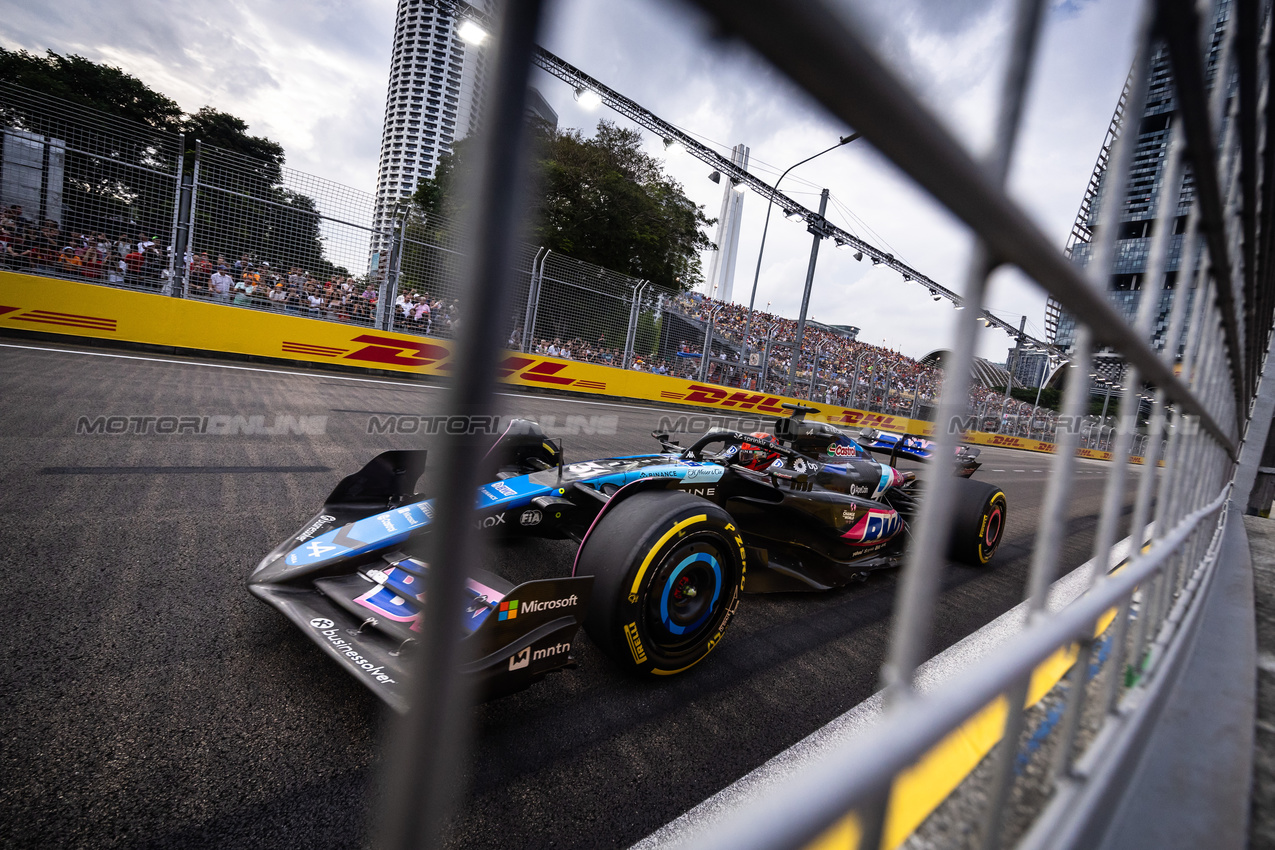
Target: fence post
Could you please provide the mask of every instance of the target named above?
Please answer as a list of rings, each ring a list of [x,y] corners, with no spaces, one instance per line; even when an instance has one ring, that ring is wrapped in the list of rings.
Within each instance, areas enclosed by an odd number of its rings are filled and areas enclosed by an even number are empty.
[[[190,183],[189,208],[187,214],[187,243],[193,247],[195,236],[195,219],[197,207],[202,143],[196,138],[195,143],[192,172]],[[189,297],[190,283],[188,274],[184,276],[183,291],[183,297]]]
[[[622,356],[622,368],[629,368],[635,355],[636,335],[640,309],[640,296],[648,281],[639,281],[632,291],[632,302],[624,349]]]
[[[176,297],[181,297],[176,281],[176,267],[180,256],[184,280],[186,267],[184,247],[179,248],[178,243],[182,219],[182,210],[188,194],[188,187],[185,182],[184,173],[184,134],[179,134],[176,164],[173,211],[170,228],[168,272],[168,284],[169,294]]]
[[[396,224],[398,232],[396,242],[391,253],[390,264],[387,274],[388,301],[387,305],[388,313],[385,330],[393,332],[397,314],[397,298],[399,290],[399,280],[401,268],[401,260],[405,245],[407,225],[407,217],[396,219]]]
[[[394,236],[392,226],[389,234],[381,234],[384,238],[384,243],[388,248],[388,252],[381,252],[386,255],[378,259],[377,273],[379,278],[378,291],[374,321],[374,327],[379,330],[386,330],[387,318],[386,313],[387,297],[389,293],[388,281],[392,264],[392,257]]]
[[[699,380],[702,382],[707,382],[709,369],[709,359],[711,356],[711,345],[715,316],[722,307],[716,307],[711,311],[706,324],[706,332],[701,357],[700,373]]]
[[[809,382],[807,400],[814,401],[814,394],[816,386],[819,364],[822,353],[823,343],[821,342],[815,347],[815,354]]]
[[[528,285],[528,293],[524,311],[523,331],[520,343],[520,350],[525,353],[530,351],[531,342],[533,338],[532,327],[534,320],[533,308],[538,299],[538,286],[537,269],[546,251],[545,247],[539,246],[532,263]]]
[[[534,342],[534,329],[538,319],[538,313],[540,294],[542,287],[545,268],[552,251],[551,249],[545,249],[545,253],[541,259],[538,273],[533,272],[534,276],[533,284],[534,296],[529,295],[529,303],[528,310],[530,317],[526,330],[530,344]],[[530,351],[526,347],[524,351]]]
[[[190,265],[186,258],[188,252],[193,253],[190,249],[191,242],[190,221],[193,210],[193,197],[194,185],[193,176],[188,178],[185,172],[184,139],[183,135],[183,152],[178,161],[178,199],[174,214],[174,225],[169,270],[169,280],[170,294],[174,297],[185,298],[188,294]],[[179,257],[181,274],[179,279],[176,272]]]

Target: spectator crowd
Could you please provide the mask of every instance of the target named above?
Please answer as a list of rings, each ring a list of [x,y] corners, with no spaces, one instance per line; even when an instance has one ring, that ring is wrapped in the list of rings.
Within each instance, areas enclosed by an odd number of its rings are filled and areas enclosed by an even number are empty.
[[[182,263],[172,263],[170,246],[160,244],[145,234],[64,233],[56,221],[32,222],[18,204],[0,211],[0,265],[10,270],[114,284],[138,289],[170,292],[175,270],[188,296],[219,303],[371,326],[375,321],[379,291],[372,282],[343,274],[316,275],[296,266],[284,268],[245,253],[236,258],[204,251],[187,254]],[[808,321],[799,352],[792,387],[788,386],[798,322],[763,310],[754,310],[749,324],[747,308],[689,292],[664,301],[664,309],[679,314],[693,326],[704,328],[711,318],[714,331],[707,372],[708,382],[754,391],[802,396],[827,403],[906,415],[935,402],[941,389],[942,372],[890,349],[853,339],[849,333]],[[635,354],[626,365],[623,350],[607,343],[605,335],[593,340],[578,336],[533,339],[529,349],[538,354],[691,379],[701,376],[704,335],[678,341],[674,350],[658,354]],[[394,330],[445,338],[455,336],[458,321],[455,301],[410,289],[397,293],[391,312]],[[989,406],[999,393],[976,386],[971,393],[971,411]],[[509,338],[509,348],[521,348],[522,330],[515,327]],[[741,359],[746,350],[752,355],[746,366]]]
[[[915,404],[932,404],[941,389],[942,372],[888,348],[853,339],[846,333],[808,320],[800,347],[792,392],[824,402],[907,414]],[[769,365],[763,390],[772,393],[783,393],[792,367],[792,353],[797,337],[798,320],[777,316],[765,310],[754,310],[749,324],[747,307],[691,293],[675,297],[672,308],[703,325],[712,320],[714,337],[723,339],[712,350],[710,376],[720,383],[757,390],[761,371],[741,368],[741,354],[744,349],[763,354],[769,349]],[[691,343],[691,351],[699,353],[700,344]],[[812,375],[815,383],[813,395],[810,391]]]

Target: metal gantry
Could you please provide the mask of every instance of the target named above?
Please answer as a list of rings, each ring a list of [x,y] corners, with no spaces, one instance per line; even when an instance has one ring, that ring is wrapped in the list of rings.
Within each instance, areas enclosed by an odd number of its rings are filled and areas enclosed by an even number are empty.
[[[536,66],[578,90],[584,89],[597,94],[603,104],[664,140],[675,140],[691,155],[736,183],[745,185],[780,208],[785,216],[802,219],[810,231],[834,240],[838,246],[849,246],[869,259],[874,264],[883,265],[899,273],[905,282],[914,282],[958,306],[965,302],[960,295],[886,252],[828,221],[826,217],[782,193],[747,170],[624,95],[541,47],[537,47],[534,56]],[[490,20],[485,13],[462,0],[433,0],[436,5],[454,14],[485,22]],[[987,320],[987,326],[994,326],[1016,337],[1019,329],[986,310],[979,314]],[[1027,340],[1041,350],[1056,354],[1063,354],[1049,342],[1028,336]]]

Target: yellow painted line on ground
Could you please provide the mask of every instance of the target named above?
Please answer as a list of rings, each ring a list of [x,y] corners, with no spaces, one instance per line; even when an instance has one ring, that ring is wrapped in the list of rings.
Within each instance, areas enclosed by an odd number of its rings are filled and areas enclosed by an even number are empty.
[[[1002,695],[995,699],[936,744],[913,766],[897,776],[893,784],[880,846],[881,850],[893,850],[901,845],[920,825],[965,779],[1002,738],[1007,716],[1007,699]],[[1077,644],[1071,644],[1057,650],[1033,670],[1024,709],[1029,708],[1041,701],[1063,678],[1075,663],[1078,653]],[[859,847],[861,835],[857,813],[852,812],[807,846],[807,850],[849,850]],[[1117,608],[1111,608],[1099,618],[1094,633],[1095,639],[1105,632],[1117,615]],[[1113,573],[1123,569],[1122,563]]]

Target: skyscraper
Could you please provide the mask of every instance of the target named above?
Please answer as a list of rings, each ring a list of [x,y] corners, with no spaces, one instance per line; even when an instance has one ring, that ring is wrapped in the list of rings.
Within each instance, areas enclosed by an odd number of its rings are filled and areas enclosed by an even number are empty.
[[[1131,325],[1136,317],[1153,239],[1156,212],[1161,194],[1169,188],[1163,185],[1166,152],[1175,115],[1176,97],[1169,58],[1162,45],[1152,57],[1145,108],[1135,122],[1125,112],[1127,89],[1121,96],[1066,248],[1073,262],[1086,267],[1094,249],[1091,240],[1097,228],[1112,222],[1119,228],[1107,297]],[[1189,168],[1183,172],[1180,197],[1173,218],[1173,229],[1164,283],[1153,328],[1152,343],[1157,349],[1163,347],[1169,312],[1177,286],[1186,221],[1194,200],[1194,180]],[[1133,133],[1134,149],[1123,207],[1113,217],[1112,210],[1102,210],[1102,197],[1107,188],[1107,161],[1117,134]],[[1046,328],[1052,342],[1066,349],[1074,344],[1075,322],[1051,296],[1046,309]],[[1229,9],[1229,0],[1222,0],[1217,6],[1206,70],[1210,83],[1215,77],[1222,31]],[[1100,225],[1097,216],[1101,209],[1103,220]]]
[[[457,34],[461,19],[428,0],[398,0],[375,199],[374,228],[379,235],[390,230],[397,204],[415,192],[418,181],[434,175],[440,157],[451,151],[453,143],[473,131],[481,112],[487,47],[469,45]],[[372,247],[374,265],[386,247],[375,240]],[[472,5],[486,11],[487,0],[474,0]]]

